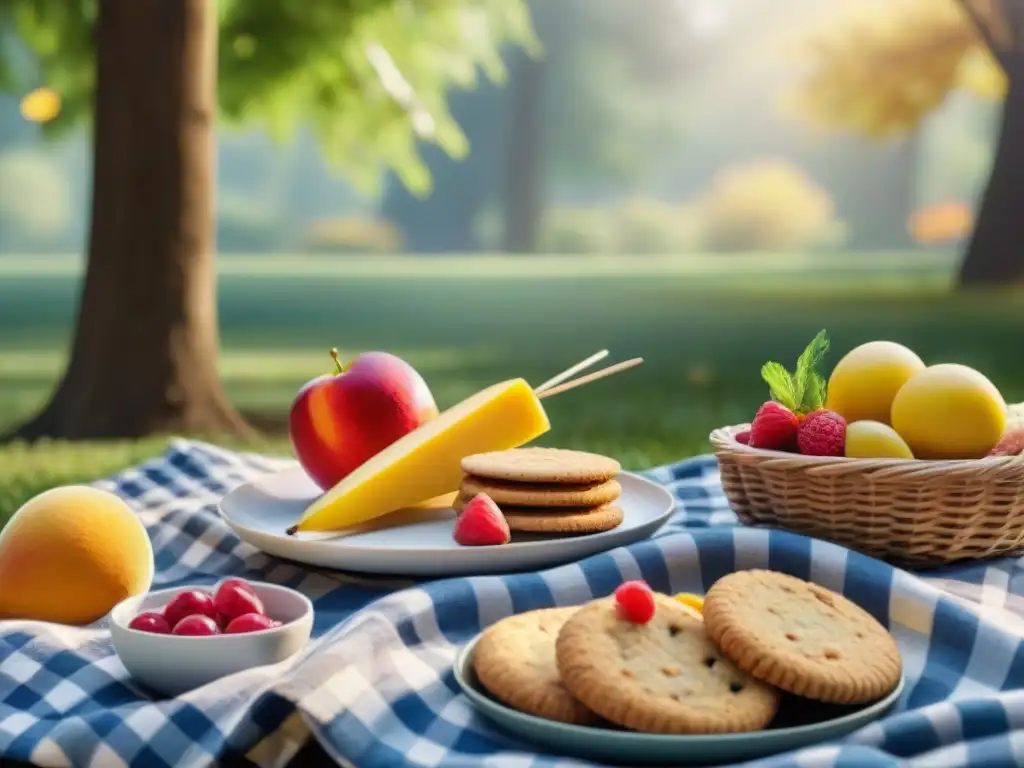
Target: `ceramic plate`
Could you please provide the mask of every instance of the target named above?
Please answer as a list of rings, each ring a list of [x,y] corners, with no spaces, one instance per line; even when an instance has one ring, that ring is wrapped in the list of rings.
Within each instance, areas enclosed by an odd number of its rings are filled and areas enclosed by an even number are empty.
[[[623,492],[617,503],[623,510],[624,520],[615,530],[568,538],[514,533],[510,545],[468,548],[455,543],[451,533],[456,514],[450,506],[455,494],[436,499],[415,508],[397,511],[369,524],[341,533],[286,535],[285,530],[296,521],[321,491],[298,465],[242,485],[224,497],[219,507],[223,519],[243,540],[269,554],[314,566],[377,574],[431,576],[503,573],[552,567],[647,538],[666,522],[674,508],[674,499],[666,489],[639,476],[623,472],[618,478]]]
[[[645,734],[630,731],[588,727],[550,721],[511,709],[494,699],[478,681],[472,667],[473,653],[479,636],[471,641],[458,655],[453,670],[457,683],[480,713],[513,734],[553,753],[592,761],[637,766],[642,765],[721,764],[756,759],[841,738],[883,716],[898,700],[905,686],[902,678],[896,689],[885,698],[865,707],[828,705],[792,697],[783,699],[779,713],[768,730],[749,733],[689,736]]]

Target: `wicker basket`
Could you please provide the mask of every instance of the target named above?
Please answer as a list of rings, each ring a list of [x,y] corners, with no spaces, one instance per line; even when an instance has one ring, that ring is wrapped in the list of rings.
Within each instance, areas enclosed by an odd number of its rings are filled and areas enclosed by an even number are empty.
[[[735,441],[734,435],[749,428],[749,424],[717,429],[709,436],[720,466],[723,489],[742,523],[775,527],[833,542],[897,564],[918,568],[937,566],[956,561],[1006,555],[1024,550],[1024,457],[993,457],[976,460],[937,461],[811,457],[753,448]]]

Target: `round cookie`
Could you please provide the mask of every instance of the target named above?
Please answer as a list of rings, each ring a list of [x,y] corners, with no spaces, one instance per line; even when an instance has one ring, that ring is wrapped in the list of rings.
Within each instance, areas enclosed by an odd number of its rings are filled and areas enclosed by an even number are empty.
[[[474,670],[482,685],[504,703],[519,710],[552,720],[584,725],[596,723],[599,718],[573,698],[561,681],[555,661],[555,644],[560,628],[579,608],[571,607],[536,610],[505,618],[485,630],[474,651]]]
[[[516,532],[548,534],[591,534],[613,529],[622,523],[624,515],[620,507],[611,504],[590,508],[562,508],[518,507],[501,504],[499,507],[511,531]],[[472,497],[460,495],[454,500],[453,507],[459,514]]]
[[[621,494],[621,485],[615,480],[586,484],[565,484],[517,483],[467,476],[462,481],[461,494],[471,497],[479,493],[485,493],[497,503],[528,507],[593,507],[611,503],[618,499]]]
[[[636,731],[669,734],[702,734],[753,731],[765,727],[777,713],[779,692],[739,670],[707,637],[701,619],[693,610],[667,596],[657,594],[655,615],[647,624],[637,624],[623,618],[613,597],[597,600],[583,607],[564,624],[555,646],[558,669],[566,688],[585,706],[607,720]]]
[[[464,473],[486,479],[530,483],[552,483],[573,484],[600,483],[611,479],[621,471],[620,463],[608,457],[592,453],[554,448],[529,447],[509,450],[471,455],[462,459],[461,466]]]
[[[553,534],[592,534],[614,529],[622,523],[624,515],[620,507],[611,504],[589,509],[542,509],[534,508],[500,507],[511,531],[530,533]]]
[[[820,586],[786,574],[761,570],[746,570],[723,576],[707,591],[703,611],[708,634],[737,665],[755,677],[796,695],[831,703],[860,704],[880,699],[897,685],[903,670],[896,641],[876,619],[846,598]]]

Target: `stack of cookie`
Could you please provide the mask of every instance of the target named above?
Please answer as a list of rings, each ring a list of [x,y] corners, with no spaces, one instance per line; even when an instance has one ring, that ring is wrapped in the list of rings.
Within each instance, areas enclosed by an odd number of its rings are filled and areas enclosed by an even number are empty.
[[[454,507],[459,510],[477,494],[486,494],[498,505],[513,532],[568,535],[596,533],[616,528],[623,521],[623,511],[615,503],[622,492],[615,478],[622,468],[614,459],[592,453],[552,448],[530,447],[475,455],[464,458],[461,465],[465,475]]]
[[[732,733],[765,729],[777,720],[780,704],[788,699],[790,706],[802,700],[827,718],[825,704],[866,705],[893,691],[900,681],[903,666],[895,640],[875,618],[848,599],[818,585],[778,572],[751,570],[729,574],[710,588],[702,613],[666,595],[648,593],[648,604],[639,621],[631,616],[619,594],[577,607],[535,610],[501,620],[483,633],[474,651],[473,666],[478,680],[493,696],[509,706],[546,719],[597,727],[622,727],[636,731],[667,734]]]

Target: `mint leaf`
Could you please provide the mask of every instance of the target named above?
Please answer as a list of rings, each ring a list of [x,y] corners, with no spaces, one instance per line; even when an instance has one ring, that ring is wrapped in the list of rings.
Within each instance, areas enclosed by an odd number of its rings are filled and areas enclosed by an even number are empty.
[[[769,387],[771,398],[794,412],[799,403],[794,384],[794,380],[790,373],[780,364],[775,362],[766,362],[761,369],[762,377]]]
[[[800,411],[805,413],[823,406],[825,395],[825,381],[820,375],[819,370],[829,347],[829,341],[825,330],[821,330],[811,341],[797,360],[794,382],[795,396]]]
[[[802,394],[800,403],[797,410],[801,413],[809,413],[824,407],[826,396],[827,382],[819,373],[812,373],[808,381]]]

